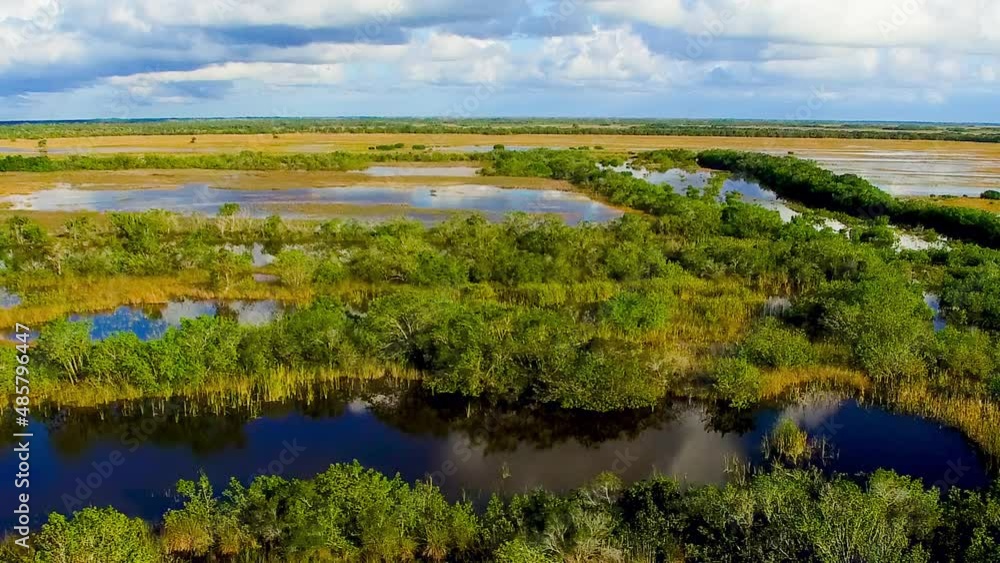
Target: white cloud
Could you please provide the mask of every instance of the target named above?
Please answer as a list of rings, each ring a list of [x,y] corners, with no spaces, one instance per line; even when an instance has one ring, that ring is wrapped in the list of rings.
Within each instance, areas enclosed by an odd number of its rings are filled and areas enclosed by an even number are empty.
[[[598,82],[603,83],[647,83],[651,85],[664,85],[671,77],[671,59],[652,52],[640,37],[627,27],[610,29],[594,28],[591,34],[549,38],[544,41],[541,51],[539,64],[547,78],[572,83]]]
[[[182,82],[252,80],[266,84],[282,86],[330,84],[340,82],[345,77],[342,65],[332,64],[309,64],[254,62],[250,63],[238,62],[210,65],[190,71],[171,71],[144,73],[109,78],[107,83],[118,86],[145,87],[154,84]]]
[[[946,48],[966,52],[1000,52],[1000,11],[996,3],[978,0],[696,0],[689,2],[678,0],[589,0],[589,6],[605,16],[680,30],[695,34],[707,31],[717,36],[736,38],[763,38],[780,42],[857,47],[883,47],[898,46]]]

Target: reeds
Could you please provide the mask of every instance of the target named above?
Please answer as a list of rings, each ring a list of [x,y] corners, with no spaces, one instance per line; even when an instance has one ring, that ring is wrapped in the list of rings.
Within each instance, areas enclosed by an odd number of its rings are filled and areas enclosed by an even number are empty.
[[[961,430],[967,437],[979,446],[994,460],[1000,460],[1000,405],[986,398],[955,395],[951,396],[935,392],[920,384],[909,384],[892,391],[888,396],[890,406],[907,413],[935,420]]]

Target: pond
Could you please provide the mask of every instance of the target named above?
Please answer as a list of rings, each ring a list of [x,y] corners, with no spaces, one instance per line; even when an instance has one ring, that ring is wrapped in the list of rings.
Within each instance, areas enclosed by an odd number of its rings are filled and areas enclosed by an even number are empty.
[[[67,316],[70,321],[88,321],[92,324],[90,336],[95,340],[103,340],[116,333],[123,332],[132,332],[141,340],[151,340],[161,338],[168,328],[180,326],[182,320],[196,318],[202,316],[219,316],[231,319],[241,324],[257,326],[270,322],[281,315],[286,308],[283,304],[274,300],[246,301],[180,300],[161,304],[131,305],[120,306],[111,311],[82,314],[74,314]],[[39,331],[35,329],[30,336],[33,341],[38,337]],[[7,339],[13,339],[12,334],[8,334]]]
[[[623,212],[577,193],[554,190],[510,189],[493,186],[472,185],[399,187],[376,187],[360,186],[329,188],[301,188],[274,190],[236,190],[212,188],[204,184],[187,184],[175,189],[111,190],[88,190],[69,187],[58,187],[26,194],[12,195],[0,199],[10,203],[13,210],[61,211],[140,211],[160,209],[182,213],[196,213],[215,214],[224,202],[241,204],[243,214],[259,218],[277,214],[290,218],[310,216],[357,216],[371,218],[372,211],[414,210],[413,218],[426,219],[428,213],[471,211],[482,212],[495,221],[510,212],[557,214],[572,224],[583,222],[606,222],[622,216]]]
[[[231,475],[246,481],[259,472],[290,477],[311,477],[333,463],[357,460],[362,464],[413,481],[430,477],[450,499],[468,498],[481,507],[493,492],[509,494],[541,487],[560,491],[583,485],[604,470],[615,472],[628,483],[659,473],[694,483],[721,483],[727,479],[727,461],[762,463],[761,444],[766,433],[783,417],[792,418],[815,439],[823,438],[828,456],[823,471],[853,474],[885,467],[944,486],[982,487],[990,480],[983,458],[958,432],[918,418],[898,415],[848,399],[820,395],[797,405],[739,413],[688,403],[665,404],[657,409],[604,414],[575,412],[534,406],[498,406],[427,394],[418,388],[402,389],[371,383],[363,390],[335,389],[311,393],[312,400],[242,407],[185,401],[129,404],[104,409],[50,410],[32,422],[32,510],[38,515],[53,510],[67,511],[66,499],[79,498],[83,504],[113,505],[126,513],[153,519],[175,503],[169,493],[178,479],[194,477],[203,469],[219,490]],[[0,454],[0,473],[14,474],[16,458],[9,447]],[[103,478],[96,469],[121,456],[111,475]],[[2,524],[10,526],[9,514],[2,514]]]
[[[672,169],[661,172],[650,171],[644,168],[633,168],[628,163],[611,169],[621,172],[630,172],[635,176],[646,180],[654,184],[669,186],[673,191],[679,194],[685,194],[690,187],[701,191],[706,187],[714,172],[707,170],[688,171],[681,169]],[[789,207],[772,191],[762,187],[756,182],[733,176],[729,176],[723,181],[719,196],[721,201],[728,193],[740,193],[744,202],[758,205],[778,212],[783,221],[787,222],[800,214]]]

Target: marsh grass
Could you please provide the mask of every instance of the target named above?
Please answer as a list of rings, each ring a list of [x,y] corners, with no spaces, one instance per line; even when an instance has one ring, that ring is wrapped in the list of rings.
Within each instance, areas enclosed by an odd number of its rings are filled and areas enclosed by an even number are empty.
[[[862,372],[849,368],[825,365],[812,365],[774,369],[764,373],[761,391],[761,398],[766,399],[776,399],[788,396],[792,391],[830,389],[863,395],[870,390],[872,385],[870,379]]]
[[[397,385],[418,382],[422,376],[418,370],[396,365],[382,364],[372,361],[363,361],[348,370],[321,368],[292,368],[281,366],[258,375],[216,376],[204,384],[193,388],[183,387],[155,392],[145,391],[129,385],[89,382],[72,385],[45,379],[35,380],[32,389],[33,397],[39,401],[58,407],[97,407],[108,404],[132,401],[165,400],[176,398],[190,399],[196,404],[219,407],[251,407],[265,403],[279,402],[291,399],[308,399],[335,389],[378,381]]]
[[[993,401],[981,397],[951,396],[934,391],[921,384],[910,384],[902,387],[890,393],[887,398],[890,406],[905,413],[928,418],[959,429],[972,441],[978,445],[994,460],[1000,460],[1000,405]]]

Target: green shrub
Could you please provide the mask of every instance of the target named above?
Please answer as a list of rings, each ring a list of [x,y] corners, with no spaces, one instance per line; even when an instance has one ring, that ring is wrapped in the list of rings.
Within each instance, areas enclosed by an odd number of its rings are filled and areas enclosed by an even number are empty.
[[[627,333],[639,333],[660,328],[666,324],[670,314],[668,300],[663,294],[654,293],[624,292],[616,295],[601,305],[598,314],[599,321],[617,330]]]
[[[1000,373],[992,377],[989,381],[989,388],[991,396],[995,400],[1000,401]]]
[[[810,448],[808,436],[791,418],[782,418],[775,426],[766,439],[767,447],[767,453],[775,458],[783,460],[794,465],[806,459],[810,453]]]
[[[775,368],[794,367],[813,364],[817,359],[815,351],[806,334],[802,331],[785,326],[780,320],[773,318],[767,318],[755,325],[740,346],[740,354],[750,362],[758,366]]]
[[[980,197],[984,199],[991,200],[1000,200],[1000,191],[996,190],[987,190],[982,193]]]
[[[529,544],[521,538],[518,538],[505,543],[493,553],[493,560],[497,563],[551,563],[553,560],[548,557],[542,550]]]
[[[746,409],[760,400],[762,383],[760,371],[746,360],[742,358],[724,358],[716,361],[711,373],[714,388],[719,397],[729,402],[732,407],[739,409]]]
[[[60,514],[52,513],[47,523],[43,525],[35,540],[36,563],[84,563],[91,562],[112,563],[152,563],[161,561],[157,546],[146,523],[141,518],[130,518],[111,508],[100,509],[89,507],[75,513],[69,520]]]

